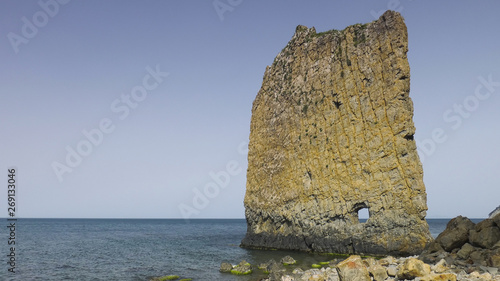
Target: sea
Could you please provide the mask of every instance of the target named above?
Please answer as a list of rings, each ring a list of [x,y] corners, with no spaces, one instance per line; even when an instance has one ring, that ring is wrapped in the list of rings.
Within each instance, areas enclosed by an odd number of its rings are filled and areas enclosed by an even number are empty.
[[[272,259],[279,261],[283,256],[290,255],[301,262],[298,265],[308,269],[312,263],[332,260],[332,256],[285,251],[248,250],[238,247],[246,232],[246,221],[242,219],[207,219],[203,220],[147,219],[18,219],[15,223],[15,245],[8,245],[10,235],[8,219],[4,219],[0,240],[1,263],[0,268],[0,280],[94,280],[147,281],[154,277],[169,275],[177,275],[181,278],[196,280],[259,280],[266,277],[257,271],[249,276],[237,276],[219,273],[220,263],[224,261],[236,264],[243,260],[256,264]],[[434,238],[444,230],[449,219],[428,219],[431,233]],[[13,252],[15,256],[15,265],[9,264]],[[14,267],[15,273],[8,271]]]

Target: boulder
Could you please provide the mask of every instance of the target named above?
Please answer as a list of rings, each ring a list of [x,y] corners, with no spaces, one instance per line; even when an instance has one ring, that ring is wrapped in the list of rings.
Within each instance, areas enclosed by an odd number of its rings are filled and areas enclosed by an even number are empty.
[[[462,247],[457,253],[457,255],[460,259],[464,259],[464,260],[468,259],[470,255],[473,251],[477,250],[475,247],[468,243],[465,243]]]
[[[403,265],[401,267],[398,271],[397,277],[400,279],[413,279],[417,277],[423,277],[429,275],[431,271],[430,266],[422,261],[415,258],[408,258],[408,259],[404,261]]]
[[[500,227],[500,213],[498,213],[498,214],[491,218],[493,220],[497,226],[498,227]]]
[[[222,262],[220,266],[220,270],[219,271],[223,273],[230,273],[233,268],[233,267],[230,263]]]
[[[357,255],[353,255],[345,260],[337,264],[336,268],[341,281],[371,281],[368,269],[366,267],[363,263],[361,257]]]
[[[443,249],[449,252],[456,248],[462,247],[469,239],[469,232],[474,229],[475,225],[471,220],[465,217],[459,216],[449,221],[446,228],[436,239],[436,242],[441,245]]]
[[[368,267],[368,270],[374,281],[382,281],[388,278],[387,270],[382,266],[380,264],[376,263]]]
[[[291,265],[296,263],[296,260],[294,259],[290,256],[286,256],[282,258],[280,262],[284,265]]]
[[[486,249],[491,249],[500,239],[500,229],[490,220],[487,221],[491,221],[487,225],[480,228],[475,228],[477,229],[469,231],[469,241],[472,245]]]
[[[232,273],[230,274],[239,275],[247,275],[252,273],[252,267],[248,262],[244,261],[242,261],[230,271]]]

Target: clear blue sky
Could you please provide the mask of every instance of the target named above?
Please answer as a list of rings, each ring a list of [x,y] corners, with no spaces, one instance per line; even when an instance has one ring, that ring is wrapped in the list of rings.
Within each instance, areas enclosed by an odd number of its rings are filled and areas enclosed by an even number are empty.
[[[77,217],[174,218],[183,217],[180,207],[193,218],[243,218],[247,160],[244,150],[248,139],[252,103],[261,85],[264,70],[291,38],[298,24],[315,27],[318,32],[372,21],[388,8],[400,11],[405,18],[409,34],[409,59],[411,70],[411,96],[414,102],[418,144],[424,167],[424,178],[428,195],[428,217],[483,217],[500,204],[500,17],[500,2],[496,1],[261,1],[238,0],[202,1],[111,1],[50,0],[30,1],[5,0],[0,2],[0,173],[6,180],[8,167],[17,167],[17,183],[18,217]],[[7,195],[2,191],[0,198],[0,210],[7,214]]]

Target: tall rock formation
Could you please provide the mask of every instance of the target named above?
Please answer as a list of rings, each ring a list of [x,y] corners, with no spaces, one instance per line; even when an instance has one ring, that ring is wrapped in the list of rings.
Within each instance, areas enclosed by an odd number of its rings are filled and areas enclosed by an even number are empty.
[[[422,167],[418,156],[414,139],[413,106],[410,96],[410,70],[406,54],[408,50],[407,31],[403,18],[398,12],[388,11],[377,20],[368,24],[357,24],[340,31],[335,30],[319,33],[313,28],[298,26],[291,40],[266,69],[262,86],[253,104],[248,160],[247,185],[245,204],[248,229],[241,247],[256,248],[272,248],[339,253],[408,255],[420,253],[431,238],[425,218],[427,209]],[[358,220],[358,210],[368,208],[370,217],[364,224]]]

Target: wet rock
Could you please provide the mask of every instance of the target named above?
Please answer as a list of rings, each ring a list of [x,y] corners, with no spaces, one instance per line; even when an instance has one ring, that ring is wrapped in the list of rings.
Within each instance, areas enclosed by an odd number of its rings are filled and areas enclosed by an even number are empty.
[[[230,263],[222,262],[220,266],[220,267],[219,271],[223,273],[230,273],[233,268],[233,267]]]
[[[262,270],[267,271],[267,267],[272,264],[274,264],[277,262],[273,259],[270,260],[264,263],[259,264],[258,267],[258,268]]]
[[[244,261],[242,261],[231,270],[230,273],[236,275],[247,275],[252,273],[252,267],[248,262]]]
[[[296,263],[296,260],[294,259],[290,256],[286,256],[282,258],[280,262],[284,265],[291,265]]]
[[[273,262],[272,262],[266,267],[265,272],[267,272],[270,274],[277,273],[281,273],[286,272],[286,268],[280,263],[278,263],[273,260]]]

